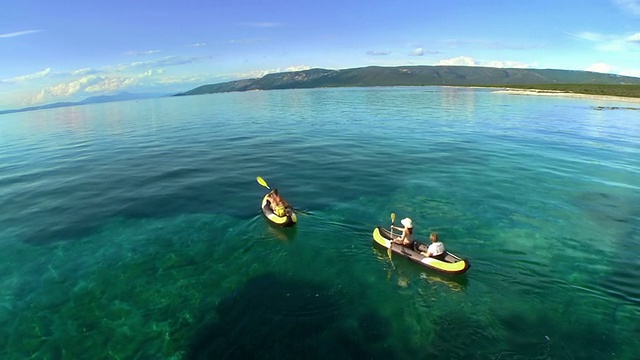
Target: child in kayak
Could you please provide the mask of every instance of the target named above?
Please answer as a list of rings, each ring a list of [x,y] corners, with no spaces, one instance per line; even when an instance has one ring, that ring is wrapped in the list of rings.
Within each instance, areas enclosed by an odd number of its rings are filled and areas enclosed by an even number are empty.
[[[436,258],[442,261],[446,255],[445,247],[443,243],[439,241],[438,234],[433,231],[430,235],[430,239],[431,243],[428,247],[426,252],[421,251],[421,254],[427,257],[431,257]]]

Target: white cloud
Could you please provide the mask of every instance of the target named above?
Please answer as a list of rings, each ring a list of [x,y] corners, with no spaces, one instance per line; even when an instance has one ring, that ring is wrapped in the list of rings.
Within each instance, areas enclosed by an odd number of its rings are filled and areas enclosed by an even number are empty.
[[[636,15],[640,15],[640,0],[614,0],[615,3],[622,7],[622,8],[627,10]]]
[[[93,84],[100,79],[95,75],[90,75],[69,82],[61,83],[56,85],[43,88],[39,93],[28,100],[29,104],[34,104],[52,100],[57,98],[70,96],[76,94],[87,86]]]
[[[87,86],[84,91],[88,93],[103,92],[116,92],[127,88],[137,83],[138,79],[130,77],[110,77],[106,78],[103,78],[95,84]]]
[[[255,70],[247,72],[238,73],[230,74],[227,76],[223,76],[224,78],[233,79],[249,79],[260,78],[268,74],[273,73],[281,72],[280,69],[271,69],[269,70]]]
[[[637,77],[640,78],[640,69],[626,69],[616,66],[604,63],[595,63],[588,67],[585,71],[590,71],[609,74],[617,74],[623,76]]]
[[[96,93],[115,93],[139,84],[146,78],[152,78],[165,72],[161,69],[151,69],[142,73],[130,76],[120,75],[101,75],[91,74],[69,81],[56,84],[56,85],[45,87],[36,94],[28,99],[28,104],[35,104],[44,102],[57,101],[65,98]],[[79,74],[92,69],[80,69],[72,73]]]
[[[633,34],[626,39],[626,41],[630,42],[639,43],[640,45],[640,32],[638,32]]]
[[[9,38],[26,35],[29,34],[40,32],[42,30],[24,30],[26,31],[22,31],[14,32],[10,33],[0,34],[0,38]]]
[[[262,38],[248,38],[246,39],[232,39],[225,42],[228,44],[251,44],[258,43],[264,41],[264,39]]]
[[[195,75],[187,75],[181,76],[169,75],[154,79],[153,84],[158,85],[165,85],[188,84],[199,84],[215,82],[219,81],[218,79],[214,80],[211,80],[211,76]]]
[[[480,66],[480,63],[476,60],[471,57],[465,56],[459,56],[459,57],[448,59],[444,59],[437,62],[436,65],[442,65],[455,66],[459,65],[464,66]]]
[[[311,67],[307,65],[296,65],[294,66],[290,66],[286,68],[285,67],[285,72],[291,72],[298,71],[302,71],[311,69]]]
[[[482,66],[494,67],[499,68],[527,68],[531,67],[529,64],[521,62],[513,61],[489,61],[487,62],[482,62],[481,65]]]
[[[113,93],[137,86],[155,87],[170,84],[186,83],[191,84],[205,77],[197,76],[182,77],[169,75],[165,75],[164,67],[169,67],[196,63],[208,60],[211,57],[190,57],[172,56],[148,61],[141,61],[105,67],[100,69],[84,68],[66,72],[53,73],[48,69],[32,74],[16,77],[12,79],[0,81],[0,83],[24,81],[47,76],[51,79],[68,79],[54,84],[43,85],[36,94],[23,96],[25,105],[31,105],[59,101],[71,101],[78,100],[84,97],[98,93]]]
[[[156,75],[161,75],[165,73],[165,70],[163,69],[151,69],[141,74],[141,77],[148,77]]]
[[[271,74],[285,72],[290,72],[308,70],[313,68],[307,65],[298,65],[294,66],[291,66],[284,69],[279,68],[263,70],[257,70],[248,72],[240,73],[236,73],[223,77],[234,79],[249,79],[260,78],[266,75]]]
[[[127,64],[122,64],[117,66],[113,68],[113,70],[120,71],[124,71],[128,69],[140,68],[142,67],[149,68],[165,66],[174,66],[197,63],[211,59],[207,56],[203,57],[190,57],[172,56],[146,61],[134,62]]]
[[[192,43],[194,44],[189,44],[186,46],[191,47],[202,47],[206,46],[206,43]]]
[[[1,79],[0,83],[11,83],[24,82],[36,79],[42,78],[50,74],[51,72],[51,68],[47,68],[43,70],[35,73],[24,75],[18,76],[13,78],[2,80]]]
[[[385,56],[391,54],[391,51],[367,51],[367,55],[378,56]]]
[[[145,51],[130,51],[125,53],[125,55],[143,56],[155,54],[160,52],[160,50],[149,50]]]
[[[608,37],[602,34],[591,32],[586,31],[579,33],[573,35],[577,37],[585,40],[598,42],[607,40],[609,38]]]
[[[530,64],[514,61],[480,61],[468,56],[459,56],[459,57],[448,59],[444,59],[439,61],[434,65],[457,66],[482,66],[500,68],[527,68],[531,67]]]
[[[590,66],[585,70],[588,71],[603,73],[608,73],[606,74],[612,73],[615,68],[615,67],[605,63],[595,63]]]
[[[606,52],[619,52],[628,50],[631,42],[640,44],[640,33],[637,32],[631,35],[609,34],[602,34],[590,32],[583,32],[572,35],[578,38],[592,42],[593,42],[596,50]]]
[[[411,56],[423,56],[425,52],[425,50],[421,47],[417,47],[408,54]]]
[[[100,73],[100,71],[95,69],[89,68],[83,68],[81,69],[74,70],[69,73],[73,76],[83,76],[92,74],[96,74]]]
[[[640,78],[640,69],[627,69],[619,72],[619,75],[626,76],[636,77]]]

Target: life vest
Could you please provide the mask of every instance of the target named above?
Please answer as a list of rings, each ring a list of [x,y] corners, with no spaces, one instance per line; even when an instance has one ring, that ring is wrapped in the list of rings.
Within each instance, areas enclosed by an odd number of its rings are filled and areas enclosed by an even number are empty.
[[[276,215],[281,217],[285,216],[286,212],[285,206],[281,204],[280,204],[275,207],[274,212]]]

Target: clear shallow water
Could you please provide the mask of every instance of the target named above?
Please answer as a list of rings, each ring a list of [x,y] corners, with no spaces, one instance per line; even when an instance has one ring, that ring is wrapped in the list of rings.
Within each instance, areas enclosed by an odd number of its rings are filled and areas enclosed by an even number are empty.
[[[498,94],[482,89],[424,87],[409,88],[323,89],[222,94],[102,104],[0,116],[0,355],[3,359],[132,358],[281,358],[604,359],[635,359],[640,350],[640,256],[640,118],[637,110],[596,110],[616,103],[591,100]],[[429,271],[374,246],[370,235],[376,225],[388,226],[391,212],[413,218],[418,238],[425,239],[430,231],[438,231],[450,251],[470,259],[472,267],[465,276],[449,277]],[[265,191],[254,179],[260,174],[302,212],[297,227],[287,231],[270,227],[259,214],[259,203]]]

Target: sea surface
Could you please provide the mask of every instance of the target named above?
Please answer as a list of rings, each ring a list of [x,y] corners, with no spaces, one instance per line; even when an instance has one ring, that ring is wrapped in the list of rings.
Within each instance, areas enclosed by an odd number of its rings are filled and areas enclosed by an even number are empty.
[[[639,359],[640,344],[640,110],[615,101],[503,94],[487,89],[436,87],[384,87],[265,91],[151,99],[60,108],[0,115],[0,359]],[[416,238],[426,240],[430,232],[437,231],[449,251],[470,261],[471,267],[464,275],[446,276],[386,252],[371,241],[374,227],[391,225],[391,215],[413,218]],[[270,226],[260,212],[260,201],[267,190],[255,181],[260,175],[299,211],[298,225],[286,230]]]

